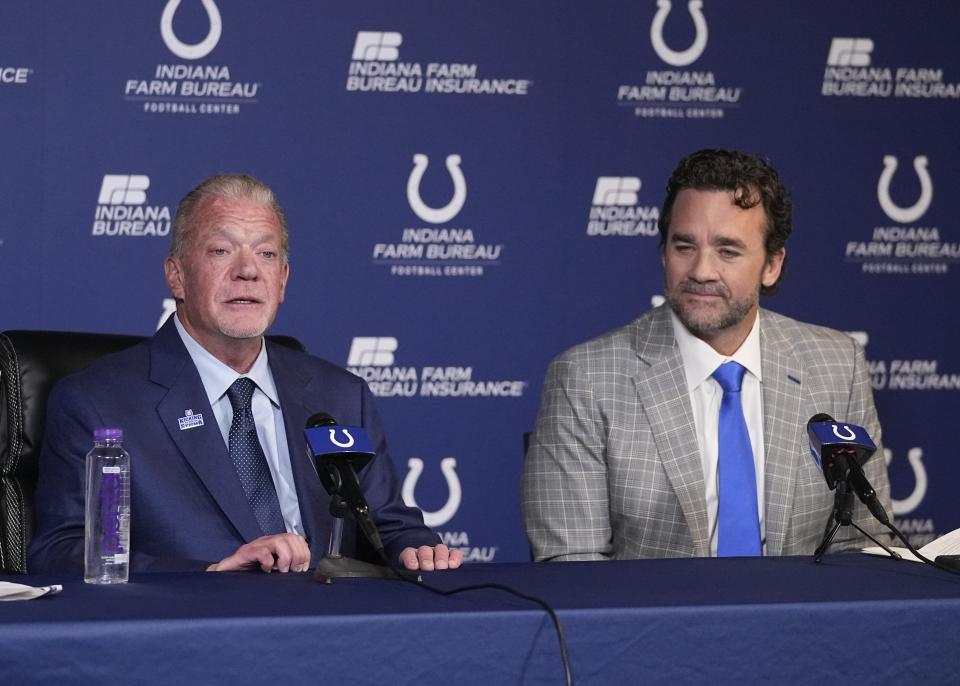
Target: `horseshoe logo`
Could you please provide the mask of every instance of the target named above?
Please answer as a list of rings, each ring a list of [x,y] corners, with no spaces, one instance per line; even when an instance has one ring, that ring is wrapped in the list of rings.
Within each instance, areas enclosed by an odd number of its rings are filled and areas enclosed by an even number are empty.
[[[347,440],[343,442],[337,441],[335,434],[337,429],[330,429],[329,433],[330,442],[339,447],[346,448],[352,447],[356,441],[349,432],[349,430],[344,428],[342,432],[345,436]]]
[[[177,56],[183,59],[195,60],[207,56],[216,46],[222,34],[222,25],[221,16],[214,0],[200,0],[209,18],[210,27],[206,38],[195,44],[187,44],[180,41],[174,33],[172,25],[174,15],[179,7],[182,0],[168,0],[161,17],[161,35],[169,50]]]
[[[933,195],[933,186],[931,178],[927,170],[928,158],[923,155],[919,155],[914,158],[913,165],[919,179],[921,187],[920,196],[914,205],[903,209],[892,202],[889,193],[890,183],[898,165],[897,156],[887,155],[883,157],[884,169],[880,176],[877,189],[878,200],[884,212],[893,220],[900,223],[907,224],[918,220],[928,209],[931,203]]]
[[[423,176],[429,163],[429,159],[426,155],[417,153],[413,156],[414,167],[408,180],[407,189],[408,202],[417,216],[424,221],[436,224],[444,223],[451,220],[459,213],[463,206],[466,198],[466,181],[460,168],[461,158],[458,154],[447,155],[446,166],[454,184],[454,193],[449,203],[441,208],[432,208],[427,206],[420,197],[419,187]]]
[[[462,497],[461,485],[456,470],[456,459],[448,456],[441,461],[441,470],[445,478],[448,490],[448,496],[446,504],[438,510],[433,512],[422,511],[425,525],[432,528],[446,524],[456,513],[461,503]],[[414,457],[408,460],[409,471],[402,484],[402,498],[409,507],[417,507],[414,493],[418,480],[424,469],[424,463],[422,459]]]
[[[176,310],[176,300],[173,298],[164,298],[162,304],[163,311],[162,311],[157,327],[157,331],[161,328],[169,316],[173,314]]]
[[[854,431],[844,424],[844,428],[849,435],[843,434],[839,431],[840,427],[838,425],[834,424],[832,429],[835,436],[842,440],[850,441],[855,439],[856,435]]]
[[[925,497],[928,485],[928,479],[923,459],[923,453],[922,448],[917,447],[909,449],[907,457],[915,477],[915,486],[913,491],[905,500],[892,500],[892,507],[894,515],[902,515],[909,514],[917,508]],[[889,467],[892,457],[892,450],[884,449],[885,462]]]
[[[671,10],[672,0],[657,0],[658,9],[651,25],[651,43],[658,56],[666,63],[676,67],[683,67],[691,64],[699,58],[706,47],[708,36],[708,27],[702,11],[703,0],[689,0],[688,9],[694,23],[696,34],[694,41],[685,51],[675,51],[668,47],[663,38],[663,28],[667,17]]]

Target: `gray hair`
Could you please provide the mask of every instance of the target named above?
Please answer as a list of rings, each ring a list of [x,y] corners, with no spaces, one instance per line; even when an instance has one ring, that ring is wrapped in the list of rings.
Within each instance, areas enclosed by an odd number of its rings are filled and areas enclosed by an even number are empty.
[[[221,174],[208,177],[188,193],[178,204],[173,221],[170,255],[182,259],[189,236],[189,231],[196,208],[202,199],[208,196],[218,196],[226,198],[247,198],[270,208],[276,216],[281,229],[281,257],[286,264],[289,256],[289,242],[288,227],[285,213],[272,190],[265,184],[252,176],[239,174]]]

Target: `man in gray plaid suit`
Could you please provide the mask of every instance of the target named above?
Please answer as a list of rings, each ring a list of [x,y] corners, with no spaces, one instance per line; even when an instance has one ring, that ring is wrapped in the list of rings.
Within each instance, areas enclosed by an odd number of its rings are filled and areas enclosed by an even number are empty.
[[[802,323],[758,307],[759,295],[774,293],[785,265],[785,244],[792,228],[792,205],[776,171],[762,158],[726,150],[704,150],[688,155],[671,175],[659,224],[667,301],[626,326],[565,351],[552,362],[546,376],[537,423],[525,463],[522,496],[527,533],[537,560],[578,560],[725,555],[718,541],[718,513],[724,500],[718,489],[718,416],[724,392],[712,375],[720,364],[733,360],[745,368],[740,396],[756,470],[747,492],[752,512],[754,489],[760,540],[757,549],[767,555],[812,554],[822,538],[835,501],[810,453],[805,424],[818,412],[864,427],[880,446],[880,428],[862,348],[851,337],[834,330]],[[888,479],[881,449],[864,467],[886,510],[891,511]],[[853,521],[886,543],[890,538],[859,501]],[[856,547],[869,543],[852,527],[841,527],[830,550]]]

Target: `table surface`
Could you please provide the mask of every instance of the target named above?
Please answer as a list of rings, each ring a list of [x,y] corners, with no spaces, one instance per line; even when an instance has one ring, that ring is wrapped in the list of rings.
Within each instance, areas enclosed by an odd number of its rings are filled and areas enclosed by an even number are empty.
[[[425,675],[450,672],[458,683],[563,683],[558,648],[552,625],[538,605],[490,588],[444,597],[405,582],[357,579],[318,583],[308,574],[133,574],[130,584],[106,587],[60,577],[2,577],[35,585],[63,583],[63,593],[30,601],[0,603],[0,670],[24,682],[92,683],[122,669],[128,683],[211,682],[251,683],[325,675],[331,683],[421,683]],[[953,654],[960,642],[960,578],[916,563],[849,554],[828,556],[818,565],[811,558],[687,559],[570,563],[469,565],[457,571],[423,574],[425,584],[443,590],[486,583],[501,584],[543,599],[557,610],[566,635],[577,683],[611,683],[614,679],[655,683],[729,683],[767,679],[800,684],[840,676],[863,677],[865,667],[882,668],[874,683],[931,678],[937,683],[960,682],[960,660]]]

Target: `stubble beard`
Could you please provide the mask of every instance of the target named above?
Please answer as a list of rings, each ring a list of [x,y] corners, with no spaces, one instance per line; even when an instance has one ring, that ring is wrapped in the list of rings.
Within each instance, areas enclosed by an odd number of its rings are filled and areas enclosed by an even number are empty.
[[[244,329],[221,326],[219,329],[220,333],[229,338],[238,339],[243,339],[258,338],[263,335],[267,328],[268,327],[248,328]]]
[[[666,298],[670,307],[687,329],[697,337],[709,336],[733,327],[743,322],[759,301],[759,285],[754,293],[739,300],[732,299],[730,292],[721,285],[705,286],[685,280],[672,289],[667,289]],[[725,306],[718,310],[714,308],[698,308],[685,305],[682,299],[683,293],[692,293],[716,295],[721,297]]]
[[[266,331],[272,322],[272,317],[268,320],[246,325],[247,326],[235,325],[225,321],[218,322],[217,330],[223,335],[229,338],[240,340],[256,338],[260,338]]]

